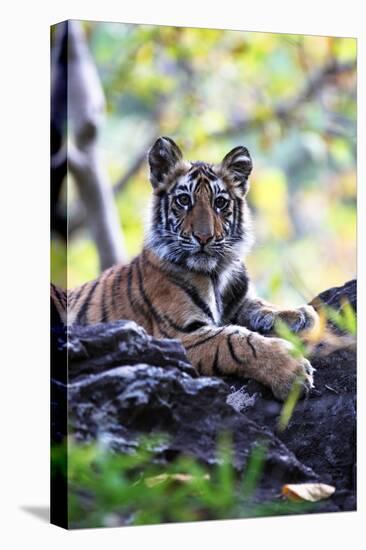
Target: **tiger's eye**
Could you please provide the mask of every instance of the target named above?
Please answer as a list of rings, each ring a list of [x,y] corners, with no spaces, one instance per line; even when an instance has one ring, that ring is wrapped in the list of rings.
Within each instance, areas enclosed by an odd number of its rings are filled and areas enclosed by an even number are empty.
[[[186,193],[182,193],[176,197],[176,201],[179,205],[184,206],[188,206],[190,203],[190,196],[187,194]]]
[[[221,196],[220,196],[216,198],[215,202],[215,206],[220,209],[224,208],[228,203],[228,200]]]

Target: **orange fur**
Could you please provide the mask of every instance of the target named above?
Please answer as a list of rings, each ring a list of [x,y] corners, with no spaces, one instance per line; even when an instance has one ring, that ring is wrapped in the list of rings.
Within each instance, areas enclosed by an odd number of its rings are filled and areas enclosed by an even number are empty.
[[[272,315],[294,324],[304,317],[310,324],[316,321],[315,311],[308,306],[295,310],[283,310],[247,295],[247,279],[245,271],[241,271],[236,242],[248,234],[243,228],[247,220],[246,192],[248,188],[247,179],[251,169],[251,163],[248,151],[241,147],[235,149],[217,166],[183,161],[180,151],[170,138],[159,138],[150,153],[149,158],[155,195],[153,209],[155,223],[168,226],[168,231],[159,233],[146,242],[142,253],[126,266],[114,266],[102,273],[100,277],[68,292],[67,299],[57,297],[57,290],[53,289],[53,299],[67,324],[90,324],[126,319],[134,320],[153,336],[181,339],[189,358],[198,371],[205,375],[235,374],[253,378],[269,386],[280,400],[286,398],[295,379],[300,377],[305,387],[312,386],[312,367],[306,359],[293,357],[288,343],[278,338],[268,338],[246,327],[256,322],[259,328],[265,316]],[[179,260],[168,258],[164,245],[172,242],[172,228],[179,226],[174,244]],[[178,184],[190,205],[179,204],[179,195],[173,195]],[[221,244],[234,235],[234,229],[239,236],[232,246],[220,249]],[[216,197],[220,195],[225,196],[225,207],[217,206]],[[222,264],[214,264],[215,255],[224,259]],[[180,256],[186,244],[192,252]],[[67,320],[62,310],[67,307]],[[152,233],[160,228],[152,226]],[[199,245],[201,253],[195,252]]]

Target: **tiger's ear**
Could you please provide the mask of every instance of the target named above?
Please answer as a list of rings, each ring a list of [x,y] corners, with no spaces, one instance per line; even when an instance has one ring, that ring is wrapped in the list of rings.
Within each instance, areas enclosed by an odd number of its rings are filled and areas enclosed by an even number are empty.
[[[150,169],[150,180],[153,187],[157,187],[163,180],[165,175],[169,173],[182,158],[182,153],[174,141],[168,137],[162,136],[164,137],[159,137],[149,151],[148,158]]]
[[[243,146],[237,146],[228,153],[221,162],[221,168],[223,172],[229,174],[234,184],[244,193],[246,193],[248,189],[248,178],[252,170],[252,161],[248,149]]]

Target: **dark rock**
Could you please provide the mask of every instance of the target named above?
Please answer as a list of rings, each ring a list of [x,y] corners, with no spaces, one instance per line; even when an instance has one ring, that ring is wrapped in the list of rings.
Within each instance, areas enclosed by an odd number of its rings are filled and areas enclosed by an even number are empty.
[[[338,313],[341,313],[344,309],[344,304],[348,303],[351,305],[355,312],[357,312],[357,280],[350,280],[342,286],[331,288],[321,293],[309,303],[318,310],[325,306],[329,307]],[[341,329],[328,320],[328,326],[337,334],[342,334],[343,332]]]
[[[235,469],[244,470],[251,451],[258,441],[267,440],[269,446],[263,478],[257,492],[257,499],[270,500],[278,496],[282,483],[317,481],[335,485],[336,491],[332,498],[318,505],[317,511],[352,510],[356,508],[355,470],[356,456],[356,352],[351,348],[340,349],[327,356],[316,356],[312,358],[315,371],[315,388],[306,399],[298,403],[286,429],[280,431],[277,424],[283,405],[274,399],[269,389],[252,380],[198,377],[188,361],[181,343],[171,340],[159,340],[149,337],[144,330],[131,321],[120,322],[84,327],[73,327],[68,330],[69,378],[68,390],[69,424],[75,438],[80,441],[89,441],[97,438],[116,451],[131,452],[137,447],[142,434],[164,433],[170,436],[156,450],[156,460],[168,461],[181,453],[193,455],[210,466],[218,460],[216,453],[218,436],[223,432],[233,433]],[[356,281],[320,294],[320,299],[332,307],[341,309],[343,295],[355,306]],[[58,392],[63,384],[58,380]]]
[[[51,386],[50,390],[51,404],[51,439],[53,443],[60,443],[67,433],[67,381],[68,377],[67,372],[67,351],[66,347],[67,337],[66,327],[58,323],[58,316],[53,313],[51,308],[51,331],[50,338],[51,360]]]
[[[274,400],[269,390],[252,380],[245,382],[236,378],[226,379],[231,388],[230,401],[236,397],[239,408],[246,416],[260,425],[270,428],[300,460],[316,472],[324,483],[333,484],[337,490],[332,500],[340,510],[356,510],[356,478],[355,473],[356,461],[356,350],[351,345],[325,356],[311,356],[311,362],[315,369],[314,378],[315,387],[306,399],[299,401],[286,429],[282,432],[278,430],[278,419],[282,406]],[[342,301],[346,298],[356,311],[356,281],[350,281],[342,287],[336,287],[324,292],[319,295],[321,302],[338,311],[342,310]],[[319,305],[318,298],[312,301]],[[239,396],[246,396],[241,401]]]
[[[193,376],[197,376],[195,369],[190,364],[183,346],[179,341],[170,339],[157,339],[148,335],[145,330],[134,322],[121,320],[113,323],[104,323],[87,326],[74,326],[68,330],[67,352],[69,359],[69,381],[87,374],[99,373],[103,370],[123,365],[136,365],[142,362],[149,365],[157,365],[163,367],[176,367]]]
[[[157,450],[156,458],[165,459],[181,453],[193,455],[207,464],[214,464],[217,460],[216,453],[217,437],[224,432],[232,432],[235,451],[234,466],[238,471],[244,468],[253,445],[262,440],[269,441],[268,462],[271,466],[272,475],[268,480],[268,487],[278,486],[279,480],[317,480],[316,474],[299,462],[291,452],[265,427],[261,427],[233,409],[226,401],[228,389],[222,379],[203,377],[194,379],[177,368],[166,368],[137,365],[133,367],[125,366],[87,377],[69,386],[69,411],[71,416],[73,430],[77,439],[85,441],[97,437],[109,443],[114,450],[125,451],[137,444],[138,435],[149,433],[163,433],[171,435],[168,442]]]
[[[309,303],[317,307],[322,304],[325,304],[339,311],[342,309],[343,303],[344,300],[348,301],[352,306],[357,313],[357,282],[354,278],[353,280],[349,281],[343,285],[338,287],[333,287],[321,293]]]
[[[258,384],[252,381],[243,386],[243,381],[231,380],[231,387],[236,392],[246,393],[246,401],[254,397],[254,402],[250,407],[244,405],[241,409],[244,414],[259,425],[268,427],[295,455],[302,462],[313,469],[324,483],[334,485],[344,496],[343,502],[345,507],[340,509],[355,509],[355,487],[356,441],[356,401],[355,397],[356,379],[356,355],[354,351],[340,350],[327,357],[323,357],[319,361],[313,360],[313,364],[317,369],[314,376],[315,388],[306,399],[299,401],[286,429],[281,432],[278,428],[278,419],[281,409],[281,404],[275,401],[267,390],[263,390]]]

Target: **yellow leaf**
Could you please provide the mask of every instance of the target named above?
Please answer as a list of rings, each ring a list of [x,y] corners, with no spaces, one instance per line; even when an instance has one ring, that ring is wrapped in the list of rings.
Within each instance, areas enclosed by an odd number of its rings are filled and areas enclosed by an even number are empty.
[[[295,501],[302,501],[315,502],[329,498],[335,491],[335,487],[326,484],[320,483],[305,483],[303,484],[287,484],[282,487],[282,495],[290,500]]]

